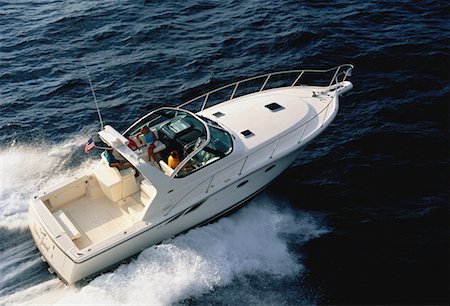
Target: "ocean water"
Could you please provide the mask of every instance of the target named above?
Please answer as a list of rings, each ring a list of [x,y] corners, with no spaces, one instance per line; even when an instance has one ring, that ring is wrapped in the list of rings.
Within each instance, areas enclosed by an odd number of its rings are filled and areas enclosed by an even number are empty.
[[[449,178],[448,158],[450,9],[446,1],[287,1],[54,1],[0,0],[0,304],[174,304],[241,304],[274,305],[316,304],[448,304]],[[165,105],[177,105],[211,88],[261,73],[300,68],[328,68],[350,62],[356,67],[351,78],[355,89],[341,100],[340,112],[329,129],[306,148],[292,166],[260,195],[235,214],[147,249],[127,263],[92,280],[67,287],[48,273],[27,229],[28,198],[37,191],[92,168],[97,156],[83,154],[83,144],[100,127],[83,64],[88,66],[104,121],[120,130],[153,108]]]

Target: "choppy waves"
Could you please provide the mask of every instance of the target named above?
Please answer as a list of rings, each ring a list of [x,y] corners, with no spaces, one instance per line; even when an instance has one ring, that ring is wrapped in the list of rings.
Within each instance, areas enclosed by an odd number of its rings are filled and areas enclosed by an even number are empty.
[[[0,276],[0,303],[90,303],[131,304],[135,295],[138,303],[210,303],[289,304],[308,303],[359,304],[448,304],[447,284],[448,214],[448,103],[450,92],[448,70],[449,44],[448,4],[441,1],[316,1],[309,3],[288,0],[275,2],[235,1],[220,2],[124,1],[18,1],[0,0]],[[96,160],[84,154],[82,145],[98,126],[97,116],[82,62],[87,64],[105,122],[122,131],[133,121],[157,106],[178,104],[216,86],[262,73],[297,68],[326,68],[349,62],[357,66],[351,79],[355,89],[341,100],[340,112],[331,127],[312,143],[289,170],[272,184],[266,194],[235,215],[148,249],[129,263],[82,285],[65,287],[48,275],[26,227],[27,199],[40,189],[89,170]],[[268,247],[261,231],[277,249]],[[321,236],[328,226],[334,230]]]
[[[165,305],[200,298],[218,288],[223,288],[241,282],[245,285],[254,276],[264,283],[284,281],[299,278],[304,270],[301,260],[289,245],[300,245],[329,231],[320,218],[304,213],[291,211],[282,201],[262,195],[236,214],[210,225],[192,230],[183,235],[146,250],[130,262],[123,264],[115,270],[78,285],[66,287],[56,280],[46,271],[47,265],[43,263],[27,229],[26,215],[28,207],[28,200],[37,190],[63,181],[74,175],[88,172],[96,164],[94,159],[76,158],[86,136],[81,133],[59,144],[33,143],[26,145],[14,145],[0,151],[2,166],[2,189],[0,225],[0,273],[2,277],[0,284],[0,304],[91,304],[115,305],[128,304],[144,304]],[[297,300],[313,302],[315,297],[295,290],[291,295]],[[249,287],[248,294],[240,297],[255,299]],[[260,302],[272,298],[262,296]]]
[[[43,188],[70,178],[72,176],[87,171],[93,164],[92,160],[87,160],[81,163],[80,158],[74,158],[81,150],[87,135],[70,138],[59,144],[47,144],[44,142],[31,142],[28,144],[16,144],[0,150],[0,166],[1,178],[0,209],[1,213],[0,220],[0,227],[12,229],[15,228],[22,228],[26,226],[26,214],[28,207],[28,201],[32,194]]]
[[[246,284],[255,278],[265,286],[269,286],[273,282],[283,282],[300,277],[304,271],[301,259],[290,249],[290,245],[300,245],[329,231],[319,220],[308,214],[277,209],[272,199],[260,197],[232,216],[210,225],[192,230],[185,234],[147,249],[130,262],[122,265],[113,271],[102,275],[83,285],[65,287],[57,280],[22,283],[23,289],[13,294],[9,294],[0,298],[0,302],[7,304],[25,303],[29,304],[54,303],[59,305],[74,304],[130,305],[141,304],[164,305],[200,298],[219,288],[226,290],[228,286],[239,284],[248,288],[246,294],[239,293],[240,297],[236,302],[245,301],[264,304],[277,301],[270,295],[261,295]],[[42,280],[44,271],[39,271],[39,260],[37,252],[33,252],[32,256],[25,256],[32,242],[28,241],[20,246],[21,250],[11,249],[15,263],[2,261],[0,272],[5,272],[2,285],[16,286],[11,280],[22,281],[38,270]],[[316,298],[300,290],[290,291],[290,300],[313,304]],[[226,294],[221,302],[227,303],[237,298]]]

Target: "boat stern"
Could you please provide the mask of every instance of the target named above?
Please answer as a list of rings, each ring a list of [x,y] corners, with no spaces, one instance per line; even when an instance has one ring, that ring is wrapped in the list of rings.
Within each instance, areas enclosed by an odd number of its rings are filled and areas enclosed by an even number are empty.
[[[74,263],[68,255],[69,252],[76,252],[77,248],[73,243],[66,232],[51,213],[42,200],[42,197],[35,196],[30,199],[28,214],[28,223],[31,234],[39,251],[42,254],[41,259],[49,265],[49,273],[56,273],[61,280],[67,284],[73,283],[73,265]]]

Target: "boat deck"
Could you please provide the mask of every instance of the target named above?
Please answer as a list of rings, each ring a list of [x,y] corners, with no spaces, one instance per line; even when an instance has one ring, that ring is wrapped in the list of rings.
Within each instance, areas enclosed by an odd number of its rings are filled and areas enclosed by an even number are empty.
[[[316,117],[327,107],[333,99],[333,95],[322,94],[317,96],[313,93],[325,90],[323,87],[288,87],[290,88],[273,89],[265,91],[261,93],[252,94],[234,99],[213,107],[203,110],[200,114],[218,122],[230,130],[235,132],[235,134],[249,150],[255,148],[261,144],[273,139],[274,135],[280,135],[294,128],[302,125]],[[314,123],[315,127],[321,124],[318,119]],[[314,130],[313,126],[309,126],[312,132]],[[219,111],[220,115],[216,116]]]
[[[83,197],[66,205],[61,209],[79,230],[81,236],[73,241],[78,248],[82,249],[90,245],[103,240],[115,234],[119,233],[132,226],[133,222],[132,218],[121,209],[117,203],[112,202],[109,198],[103,195],[95,200]]]

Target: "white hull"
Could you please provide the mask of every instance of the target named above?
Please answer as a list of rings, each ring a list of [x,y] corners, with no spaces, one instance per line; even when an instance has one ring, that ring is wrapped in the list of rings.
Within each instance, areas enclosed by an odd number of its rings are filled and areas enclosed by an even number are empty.
[[[201,205],[202,209],[196,209],[171,221],[167,221],[160,224],[144,227],[127,240],[83,262],[77,263],[73,261],[60,250],[52,240],[43,236],[40,224],[42,220],[37,219],[38,214],[34,210],[34,205],[30,206],[29,218],[30,228],[33,235],[40,242],[36,244],[39,250],[54,271],[58,271],[58,275],[64,282],[69,284],[106,270],[141,251],[166,239],[177,235],[196,226],[216,219],[222,215],[240,207],[265,187],[291,165],[300,152],[296,151],[244,177],[225,188],[209,196]],[[56,268],[51,265],[57,259],[63,267],[62,274],[60,267]],[[247,181],[242,187],[236,187]]]
[[[107,128],[99,134],[124,157],[131,162],[138,173],[130,169],[124,172],[110,167],[103,158],[93,173],[47,189],[35,196],[30,202],[29,215],[29,226],[33,237],[44,259],[64,282],[70,284],[109,269],[148,247],[181,233],[193,227],[209,222],[240,207],[259,192],[291,165],[305,145],[321,133],[334,119],[338,111],[339,95],[351,89],[351,82],[342,82],[333,86],[323,87],[291,87],[269,90],[239,98],[202,110],[199,114],[209,120],[222,116],[217,121],[228,129],[233,137],[233,144],[223,156],[209,157],[202,163],[190,168],[185,168],[202,151],[214,152],[203,148],[224,135],[205,131],[205,141],[197,143],[192,151],[175,170],[153,167],[139,155],[126,147],[126,139],[111,128]],[[177,117],[154,126],[163,130],[169,124],[176,133],[189,126],[188,119],[196,119],[187,113],[185,117]],[[247,121],[236,121],[236,114],[248,107]],[[275,117],[279,124],[256,121],[266,116],[265,121]],[[254,134],[249,136],[239,132],[250,127]],[[266,133],[267,126],[271,126],[273,135]],[[171,140],[166,137],[164,147],[171,144]],[[277,109],[271,109],[267,103],[276,104]],[[282,106],[271,102],[278,98]],[[235,105],[243,105],[238,110]],[[210,129],[219,130],[211,125]],[[169,109],[164,114],[174,111]]]

